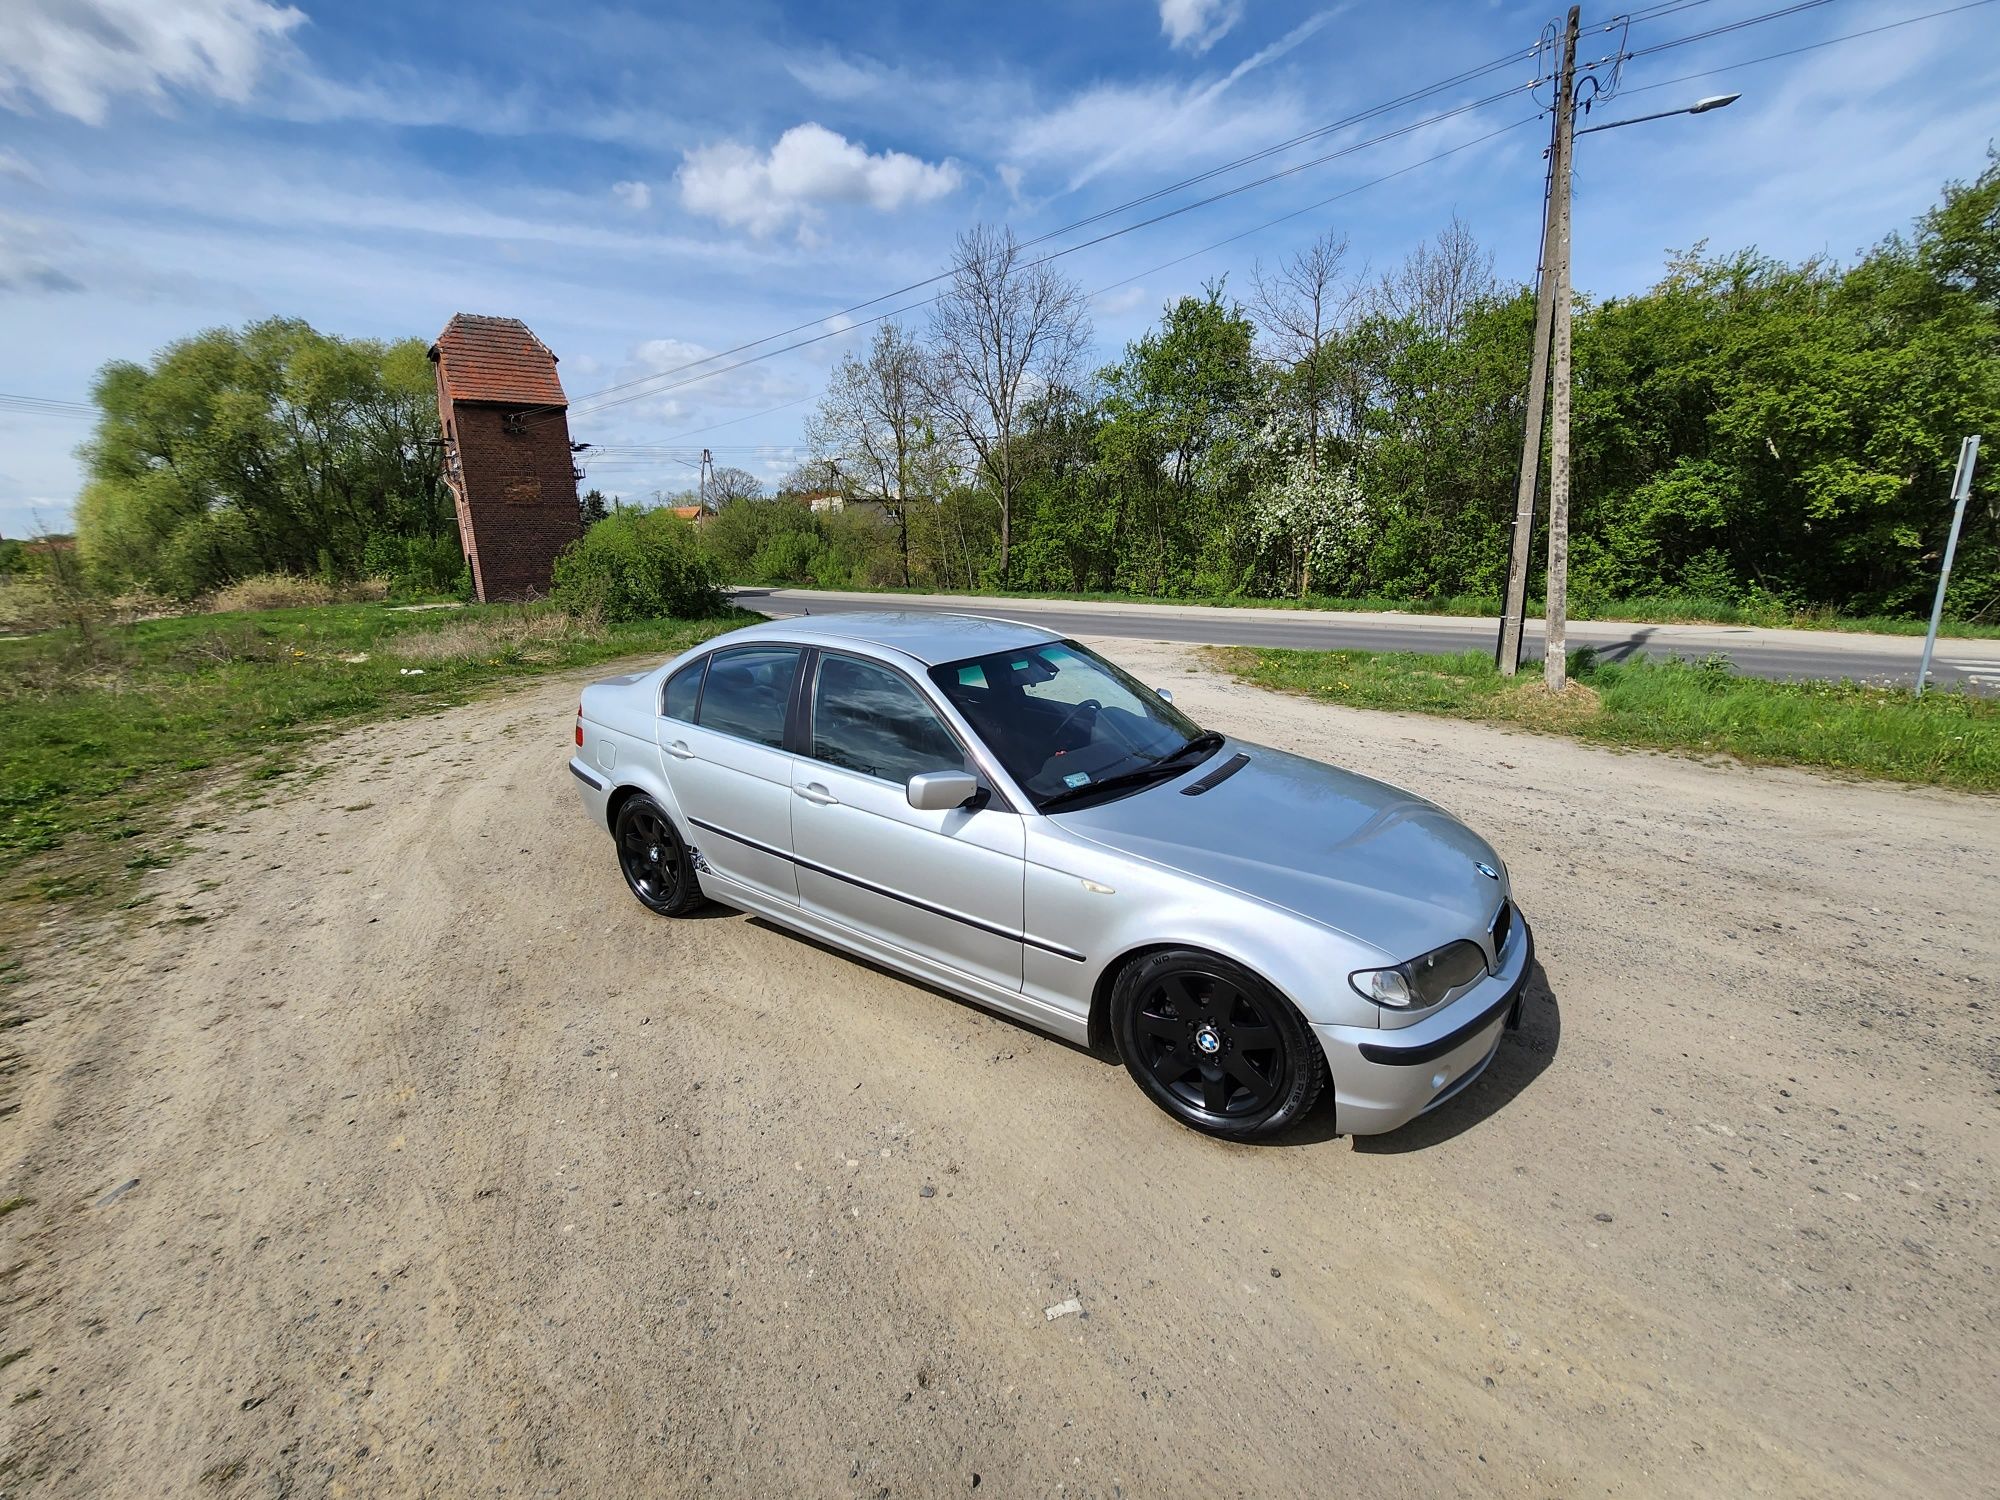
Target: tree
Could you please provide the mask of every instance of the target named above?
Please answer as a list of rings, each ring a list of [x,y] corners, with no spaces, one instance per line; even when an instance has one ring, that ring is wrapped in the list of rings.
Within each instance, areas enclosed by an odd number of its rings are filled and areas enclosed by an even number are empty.
[[[1267,274],[1259,263],[1252,268],[1252,307],[1260,323],[1266,354],[1287,370],[1292,400],[1306,420],[1306,451],[1315,464],[1320,457],[1322,420],[1337,377],[1335,356],[1341,337],[1362,300],[1361,290],[1344,280],[1343,267],[1348,248],[1347,237],[1328,231]]]
[[[930,326],[931,357],[926,363],[926,396],[931,408],[975,457],[1000,506],[998,571],[1003,586],[1009,580],[1015,479],[1013,445],[1023,402],[1039,391],[1068,384],[1091,338],[1086,298],[1077,285],[1043,263],[1025,259],[1011,231],[980,226],[958,237],[951,279],[933,307]]]
[[[579,502],[580,519],[585,529],[606,518],[611,510],[611,504],[601,490],[594,487],[582,495]]]
[[[937,441],[925,402],[924,352],[895,322],[879,326],[865,361],[846,354],[835,369],[817,411],[806,425],[806,437],[816,456],[843,479],[846,497],[879,504],[896,535],[902,584],[911,585],[911,508],[937,502],[950,482],[950,464],[944,446]]]
[[[742,468],[726,466],[712,470],[706,492],[702,499],[711,509],[719,509],[722,504],[736,500],[761,500],[765,494],[764,485],[757,477]]]
[[[779,484],[777,492],[780,497],[843,492],[844,482],[836,466],[823,459],[808,459],[795,467]]]
[[[1473,308],[1491,299],[1496,290],[1492,252],[1481,247],[1470,228],[1455,214],[1430,244],[1419,244],[1406,258],[1401,267],[1383,277],[1376,294],[1379,307],[1390,319],[1410,319],[1427,334],[1447,338],[1457,335]]]
[[[79,546],[93,574],[105,583],[141,583],[184,598],[261,569],[351,577],[362,570],[370,539],[382,535],[438,541],[455,535],[455,512],[441,478],[434,379],[420,339],[391,344],[326,336],[299,320],[273,318],[238,330],[211,330],[169,345],[147,366],[118,361],[100,371],[93,393],[102,414],[84,453],[88,482],[78,505]]]
[[[1167,309],[1159,330],[1129,345],[1121,362],[1100,372],[1103,417],[1098,452],[1119,501],[1121,549],[1137,574],[1130,582],[1152,592],[1193,587],[1204,593],[1232,593],[1242,586],[1242,564],[1231,533],[1234,504],[1243,495],[1259,413],[1266,397],[1253,349],[1254,327],[1240,305],[1224,299],[1220,282],[1205,287],[1203,297],[1184,296]]]
[[[1297,595],[1303,598],[1310,589],[1317,566],[1340,575],[1351,572],[1359,563],[1369,540],[1368,508],[1351,471],[1326,469],[1304,452],[1297,452],[1271,481],[1251,493],[1249,507],[1251,528],[1261,547],[1278,547],[1285,556],[1286,571],[1296,582]]]

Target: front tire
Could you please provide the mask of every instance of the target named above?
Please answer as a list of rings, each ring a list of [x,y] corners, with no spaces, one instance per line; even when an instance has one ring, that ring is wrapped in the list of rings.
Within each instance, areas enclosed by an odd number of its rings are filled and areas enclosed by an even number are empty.
[[[1123,1062],[1143,1093],[1183,1124],[1222,1138],[1243,1140],[1271,1136],[1303,1117],[1315,1102],[1326,1077],[1323,1054],[1297,1010],[1260,977],[1230,960],[1191,949],[1149,954],[1120,974],[1111,999],[1112,1030]]]
[[[621,869],[629,889],[640,902],[656,913],[675,917],[688,914],[705,903],[691,858],[666,811],[653,799],[641,793],[630,798],[619,808],[613,831]]]

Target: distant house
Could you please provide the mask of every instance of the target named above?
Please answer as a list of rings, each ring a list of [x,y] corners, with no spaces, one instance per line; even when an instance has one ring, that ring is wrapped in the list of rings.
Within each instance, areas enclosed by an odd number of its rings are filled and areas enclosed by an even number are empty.
[[[671,514],[698,527],[702,526],[712,519],[713,514],[704,505],[696,504],[671,507]]]
[[[845,497],[838,492],[828,491],[809,491],[800,493],[797,498],[816,514],[836,514],[844,510],[846,503]]]

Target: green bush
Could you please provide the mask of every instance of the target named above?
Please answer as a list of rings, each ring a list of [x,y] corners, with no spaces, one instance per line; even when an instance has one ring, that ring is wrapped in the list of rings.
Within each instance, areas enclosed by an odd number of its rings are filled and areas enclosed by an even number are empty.
[[[147,581],[158,591],[177,600],[186,601],[211,592],[243,576],[263,572],[246,521],[233,507],[200,512],[183,519],[167,536],[154,558],[152,575]]]
[[[615,513],[596,524],[562,553],[555,563],[552,594],[556,602],[570,612],[611,622],[663,617],[697,618],[715,614],[723,605],[715,567],[700,547],[694,527],[665,511]]]
[[[378,533],[370,537],[363,552],[363,574],[388,579],[393,597],[404,597],[452,593],[466,564],[455,533],[431,537]]]
[[[816,583],[815,566],[823,550],[815,533],[804,531],[785,531],[771,537],[759,547],[750,564],[751,576],[759,583],[774,585],[807,585]]]

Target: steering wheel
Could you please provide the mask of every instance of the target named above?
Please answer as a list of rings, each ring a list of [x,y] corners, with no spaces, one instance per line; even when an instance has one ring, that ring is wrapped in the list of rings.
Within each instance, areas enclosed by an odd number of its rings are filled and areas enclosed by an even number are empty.
[[[1098,699],[1092,698],[1083,701],[1072,708],[1059,723],[1051,738],[1060,745],[1066,732],[1074,721],[1087,710],[1094,717],[1101,710],[1102,706]]]

